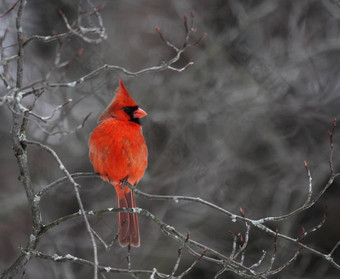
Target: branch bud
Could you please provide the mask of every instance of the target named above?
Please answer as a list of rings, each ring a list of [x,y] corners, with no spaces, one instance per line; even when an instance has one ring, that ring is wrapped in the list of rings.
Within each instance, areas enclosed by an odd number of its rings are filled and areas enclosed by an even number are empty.
[[[78,50],[77,55],[78,56],[82,55],[82,54],[84,51],[84,49],[82,48]]]
[[[187,34],[189,31],[189,30],[187,22],[187,16],[188,15],[184,14],[184,26]]]
[[[240,212],[243,218],[244,216],[245,218],[244,211],[240,206]]]
[[[308,165],[306,161],[304,161],[304,166],[307,172],[307,174],[310,178],[310,173]]]
[[[242,235],[243,234],[239,233],[236,235],[238,236],[240,241],[242,245],[244,244],[244,240]]]
[[[185,243],[187,243],[190,237],[190,233],[188,230],[186,238],[184,242]]]

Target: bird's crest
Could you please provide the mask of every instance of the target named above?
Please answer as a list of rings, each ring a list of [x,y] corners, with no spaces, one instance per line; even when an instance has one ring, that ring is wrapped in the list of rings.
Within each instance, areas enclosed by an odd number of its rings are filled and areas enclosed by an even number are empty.
[[[98,122],[101,122],[107,119],[112,118],[120,118],[124,116],[124,114],[122,114],[122,108],[127,107],[133,107],[137,106],[137,105],[130,95],[125,87],[121,78],[120,77],[119,87],[117,88],[115,96],[112,101],[104,111],[101,115],[98,120]]]

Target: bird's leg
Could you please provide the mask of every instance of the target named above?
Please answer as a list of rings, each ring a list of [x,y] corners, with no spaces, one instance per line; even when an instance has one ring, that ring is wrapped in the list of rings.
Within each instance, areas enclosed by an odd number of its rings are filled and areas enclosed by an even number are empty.
[[[122,190],[126,187],[128,182],[127,183],[128,177],[127,175],[125,178],[121,179],[119,183],[121,186],[121,190]]]

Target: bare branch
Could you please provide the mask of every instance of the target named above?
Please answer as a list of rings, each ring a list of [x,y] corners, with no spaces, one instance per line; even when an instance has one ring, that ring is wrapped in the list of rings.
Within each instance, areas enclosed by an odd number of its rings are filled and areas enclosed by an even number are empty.
[[[285,268],[287,267],[295,261],[300,253],[302,249],[303,248],[299,248],[295,253],[291,259],[286,262],[278,268],[269,272],[268,275],[272,275],[276,274],[280,272]]]
[[[333,129],[329,130],[330,146],[330,151],[329,162],[331,174],[331,176],[334,176],[333,158],[334,147],[333,140],[333,136],[335,131],[336,123],[336,118],[334,118],[332,128]]]
[[[270,265],[268,267],[266,272],[264,273],[267,273],[271,271],[276,258],[277,252],[277,241],[278,229],[276,229],[276,234],[274,238],[273,245],[273,251],[272,256],[270,261]]]
[[[328,255],[327,253],[327,257],[331,257],[332,255],[335,251],[340,245],[340,241],[339,240]]]
[[[9,9],[1,14],[0,13],[0,17],[2,17],[8,14],[13,10],[14,10],[16,6],[21,0],[17,0]]]
[[[152,200],[166,200],[175,201],[184,200],[199,203],[214,209],[218,212],[229,216],[232,220],[236,220],[242,222],[247,223],[265,232],[265,233],[274,237],[278,237],[295,244],[309,251],[314,254],[323,258],[330,262],[333,266],[340,270],[340,265],[334,262],[333,258],[326,258],[327,255],[320,252],[313,248],[308,246],[303,243],[299,242],[299,240],[279,233],[272,230],[257,220],[253,220],[245,217],[236,215],[216,205],[197,197],[179,196],[152,195],[141,191],[131,185],[127,184],[128,187],[137,194],[145,198]],[[51,189],[65,181],[65,177],[58,180],[45,187],[40,191],[40,195],[44,194]],[[158,224],[163,224],[157,218],[148,212],[143,210],[135,212],[145,215],[150,218]],[[88,177],[101,177],[94,173],[77,173],[73,175],[75,178]],[[194,241],[189,240],[190,244],[192,244],[198,248],[203,249],[207,247]],[[167,235],[171,236],[173,234],[169,232],[169,228],[171,232],[172,230],[170,226],[167,230],[163,230],[165,225],[160,227]],[[178,237],[184,241],[185,237],[176,232],[174,235],[174,239],[178,240],[177,237]],[[216,251],[213,252],[225,259],[230,259],[220,254]],[[208,251],[214,251],[209,249]]]
[[[41,252],[36,250],[29,250],[31,251],[23,252],[29,254],[29,256],[32,256],[36,257],[53,261],[58,263],[67,262],[72,262],[84,265],[90,266],[94,268],[97,266],[93,262],[68,254],[64,256],[59,255],[55,254],[52,256]],[[136,274],[140,274],[151,275],[153,271],[143,270],[132,270],[117,268],[112,267],[108,266],[97,265],[98,271],[110,273],[123,274],[128,274],[132,272]],[[164,277],[166,279],[166,275],[161,273],[157,273]]]
[[[233,237],[232,251],[229,257],[233,259],[235,258],[235,256],[237,245],[237,239],[238,239],[236,235],[232,232],[231,231],[229,232]]]
[[[312,196],[313,191],[312,190],[312,178],[308,165],[306,161],[304,161],[304,165],[306,169],[309,180],[308,189],[308,195],[306,200],[302,207],[303,207],[309,204],[310,201]]]
[[[10,87],[9,86],[9,85],[5,77],[1,72],[0,74],[0,78],[3,82],[6,88]],[[0,106],[7,102],[7,99],[5,95],[4,97],[0,97],[1,99],[0,98],[1,102],[0,100]]]
[[[26,108],[19,103],[20,110],[25,113],[34,117],[43,122],[46,122],[54,117],[55,113],[63,107],[72,102],[72,99],[69,99],[69,100],[62,104],[55,107],[52,112],[49,116],[41,116],[31,111],[33,110]]]
[[[68,177],[66,176],[64,177],[59,179],[41,188],[41,189],[37,194],[38,197],[40,197],[44,195],[55,187],[68,181]],[[90,172],[86,173],[78,172],[80,173],[76,173],[70,174],[71,177],[75,179],[76,178],[85,178],[96,177],[100,178],[100,176],[98,174]]]
[[[121,66],[105,64],[92,71],[87,74],[76,80],[64,83],[52,83],[45,80],[37,81],[31,84],[24,86],[22,90],[24,91],[33,87],[37,89],[46,88],[46,87],[53,88],[57,88],[61,87],[72,88],[94,77],[100,73],[107,70],[115,70],[120,71],[125,74],[129,76],[138,76],[146,73],[153,72],[168,70],[179,72],[185,71],[189,67],[195,63],[191,62],[187,63],[184,67],[180,68],[172,66],[180,59],[182,55],[189,47],[193,47],[199,44],[204,37],[208,36],[204,32],[201,37],[196,41],[192,44],[189,44],[190,36],[194,29],[192,26],[190,27],[186,33],[185,41],[182,48],[178,48],[169,41],[165,39],[162,33],[158,27],[155,28],[160,37],[163,42],[165,43],[175,51],[175,55],[167,61],[163,61],[160,65],[146,68],[136,71],[131,71]],[[36,39],[40,39],[46,42],[54,40],[65,37],[65,33],[63,36],[58,36],[36,37]],[[72,34],[79,30],[73,30],[67,19],[60,9],[59,11],[64,20],[67,27]],[[23,93],[23,97],[32,94],[32,90],[27,92]]]
[[[324,214],[321,221],[311,229],[307,231],[306,231],[304,227],[302,230],[302,236],[297,239],[298,241],[302,240],[303,244],[305,244],[305,238],[311,233],[316,231],[321,228],[324,224],[327,218],[327,205],[325,205],[325,209]]]
[[[140,208],[109,208],[101,210],[84,212],[86,215],[97,216],[97,215],[120,212],[126,212],[142,214],[159,226],[161,230],[165,235],[169,236],[178,242],[182,243],[186,243],[189,250],[198,256],[195,264],[202,259],[207,259],[205,253],[209,252],[221,260],[212,260],[216,263],[223,264],[223,262],[227,262],[233,265],[238,267],[246,273],[252,273],[251,269],[248,268],[239,263],[208,247],[198,242],[191,240],[187,237],[178,232],[175,228],[165,223],[158,218],[150,212],[144,209]],[[43,233],[57,226],[63,222],[71,220],[78,217],[81,217],[82,215],[81,211],[72,214],[58,219],[47,225],[43,229]],[[203,252],[199,253],[195,252],[190,246],[200,249]]]
[[[47,146],[39,142],[25,140],[24,143],[27,144],[35,145],[45,150],[51,154],[52,156],[57,162],[61,171],[63,171],[66,176],[70,182],[71,182],[74,187],[75,192],[78,203],[88,232],[92,243],[93,248],[94,260],[94,279],[98,279],[98,264],[97,247],[92,230],[85,212],[78,188],[80,187],[80,185],[74,181],[74,180],[70,174],[67,170],[62,162],[54,150]]]
[[[242,257],[240,263],[243,264],[244,260],[244,253],[249,241],[250,225],[249,223],[245,223],[246,229],[245,235],[245,239],[243,240],[242,238],[241,244],[242,244],[240,249],[239,250],[235,255],[234,258],[236,259],[241,253]]]
[[[182,251],[184,247],[187,243],[190,237],[190,232],[187,232],[187,236],[185,240],[181,246],[178,250],[178,254],[176,262],[173,268],[172,272],[170,276],[170,278],[174,278],[173,277],[175,274],[177,270],[178,269],[182,254]]]
[[[23,141],[26,137],[26,129],[27,121],[18,114],[20,110],[18,104],[14,104],[13,111],[14,109],[12,126],[13,144],[14,155],[16,156],[20,173],[19,179],[23,184],[26,194],[29,206],[31,210],[33,231],[26,249],[34,249],[37,244],[39,236],[38,236],[42,226],[40,209],[34,202],[34,191],[28,167],[28,161],[26,147]],[[22,40],[23,36],[22,23],[21,21],[23,12],[26,4],[26,0],[20,0],[16,20],[16,28],[18,47],[17,72],[16,75],[16,87],[17,89],[21,88],[23,80],[23,59]],[[24,254],[21,254],[8,269],[3,272],[1,278],[10,278],[16,275],[20,269],[24,267],[31,257]]]
[[[68,130],[64,130],[50,131],[47,130],[43,127],[36,121],[33,120],[33,121],[39,128],[44,134],[51,136],[57,135],[59,134],[64,136],[72,134],[81,129],[84,127],[87,121],[92,114],[92,112],[89,113],[89,114],[84,117],[83,121],[79,125],[74,128]]]
[[[58,12],[61,16],[66,26],[70,33],[79,37],[88,43],[93,43],[98,44],[100,43],[107,38],[106,31],[102,24],[103,24],[101,17],[98,12],[94,10],[94,14],[100,19],[99,22],[99,27],[85,27],[81,25],[80,25],[75,28],[72,27],[67,18],[60,8],[57,5],[56,8]],[[99,36],[98,37],[98,38],[93,39],[89,37],[85,36],[89,33],[93,33]]]
[[[177,52],[179,52],[179,49],[170,42],[165,39],[159,27],[156,27],[155,29],[156,31],[159,35],[161,40],[167,45],[171,48],[175,50]]]
[[[108,244],[92,229],[93,234],[94,234],[103,245],[104,246],[106,251],[110,251],[112,247],[116,242],[117,238],[118,239],[120,229],[119,231],[118,229],[118,231],[115,235],[112,241]],[[89,211],[91,212],[88,212],[88,214],[93,213],[93,211]]]
[[[193,262],[189,268],[185,270],[182,274],[178,276],[178,278],[182,278],[191,272],[197,263],[202,259],[204,255],[208,250],[207,248],[205,249],[204,249],[201,255]]]
[[[71,32],[68,32],[64,33],[58,34],[46,36],[38,35],[34,35],[26,40],[23,45],[23,47],[25,47],[30,43],[35,40],[37,40],[42,41],[48,43],[46,42],[51,42],[65,38],[71,36],[72,34]]]
[[[18,55],[14,55],[6,58],[2,58],[0,61],[0,66],[7,64],[18,59],[19,57]]]
[[[225,272],[228,270],[226,269],[228,268],[224,267],[222,269],[218,271],[214,277],[214,279],[216,279]]]
[[[250,265],[250,269],[253,269],[259,267],[262,263],[266,255],[266,251],[262,251],[262,255],[258,262],[254,263],[251,267]]]
[[[36,82],[33,84],[28,85],[23,87],[23,91],[24,90],[31,88],[34,86],[36,89],[40,89],[48,87],[53,88],[57,88],[61,87],[72,88],[92,78],[102,72],[108,70],[118,70],[127,75],[132,76],[136,76],[150,72],[164,71],[168,69],[174,71],[181,72],[185,70],[193,64],[193,62],[189,62],[187,65],[182,68],[177,68],[170,66],[177,62],[182,55],[183,51],[177,53],[177,55],[168,61],[164,62],[160,65],[147,68],[134,72],[128,70],[123,67],[114,65],[110,65],[106,64],[100,67],[85,75],[77,80],[65,83],[52,83],[41,81]],[[25,97],[32,94],[32,91],[28,91],[23,94],[23,97]]]
[[[309,187],[308,196],[306,201],[302,206],[295,210],[287,214],[281,216],[273,217],[267,217],[257,220],[257,222],[262,223],[270,221],[282,221],[287,219],[294,215],[303,211],[313,206],[333,183],[336,177],[337,178],[340,174],[340,173],[335,173],[333,167],[333,151],[334,153],[333,135],[335,130],[336,124],[336,119],[334,119],[332,124],[332,130],[329,130],[328,132],[330,139],[330,149],[329,158],[330,172],[331,172],[329,180],[319,193],[311,200],[312,190],[312,178],[307,164],[305,161],[305,168],[306,168],[309,180]]]

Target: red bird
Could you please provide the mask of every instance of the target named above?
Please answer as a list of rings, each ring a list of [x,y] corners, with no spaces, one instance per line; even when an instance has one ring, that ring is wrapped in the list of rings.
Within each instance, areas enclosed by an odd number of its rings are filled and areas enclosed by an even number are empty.
[[[98,119],[99,124],[92,133],[89,140],[89,153],[90,159],[96,172],[100,174],[101,178],[113,184],[116,190],[118,208],[132,208],[136,207],[134,194],[128,186],[124,186],[126,181],[134,187],[143,176],[147,165],[148,150],[142,132],[142,128],[139,119],[147,115],[147,113],[139,107],[131,97],[120,79],[120,84],[113,100]],[[140,247],[140,237],[137,214],[135,213],[118,212],[118,220],[119,242],[122,247],[129,245]]]

